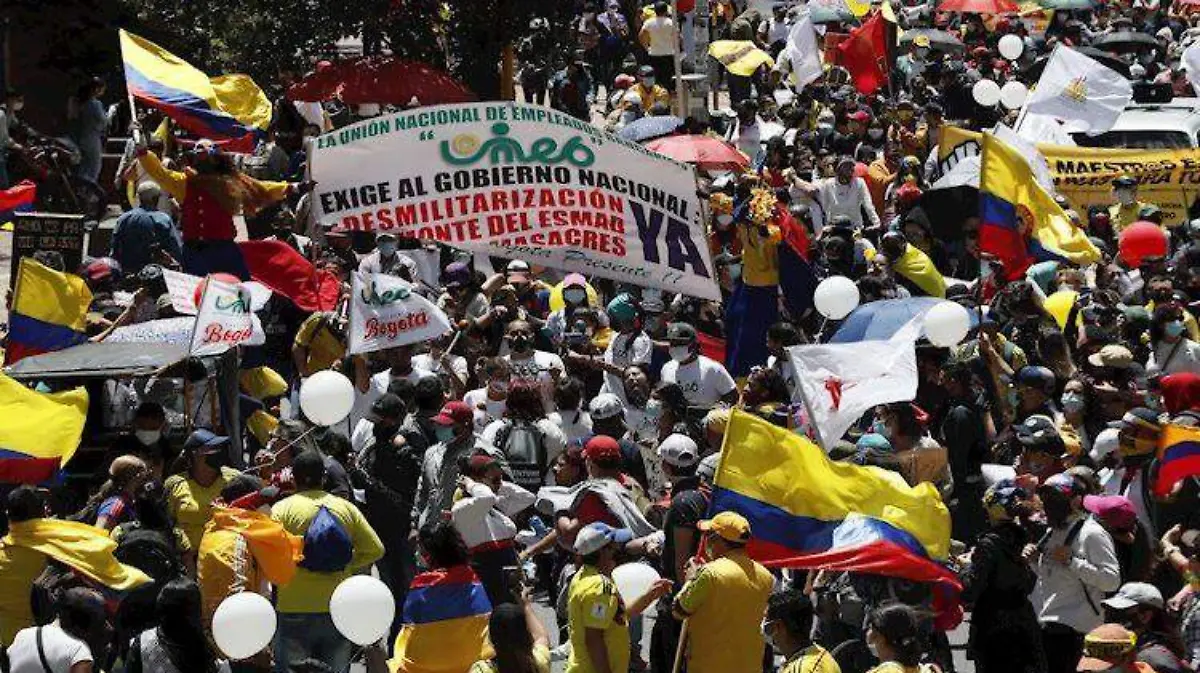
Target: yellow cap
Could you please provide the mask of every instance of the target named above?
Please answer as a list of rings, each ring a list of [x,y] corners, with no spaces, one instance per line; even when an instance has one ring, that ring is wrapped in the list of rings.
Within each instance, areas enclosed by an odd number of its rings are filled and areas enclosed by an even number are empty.
[[[913,40],[913,44],[918,47],[926,48],[930,47],[931,42],[927,35],[917,35]]]
[[[750,539],[751,535],[750,524],[746,518],[734,512],[725,511],[708,520],[702,520],[697,525],[698,529],[705,532],[712,532],[724,539],[731,542],[744,543]]]

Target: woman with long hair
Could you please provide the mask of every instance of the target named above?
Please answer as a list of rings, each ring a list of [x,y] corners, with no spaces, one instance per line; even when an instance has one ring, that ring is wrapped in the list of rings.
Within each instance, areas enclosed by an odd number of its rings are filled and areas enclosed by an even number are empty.
[[[219,658],[205,635],[201,615],[201,593],[197,584],[189,578],[179,578],[166,584],[159,594],[156,605],[158,627],[144,631],[132,640],[129,653],[125,660],[127,673],[226,673],[230,671],[229,664]]]
[[[81,517],[87,523],[92,523],[96,526],[105,530],[110,530],[134,517],[134,495],[148,475],[148,468],[142,460],[132,455],[125,455],[114,459],[109,468],[109,477],[98,492],[90,498]],[[91,518],[94,510],[94,522]]]
[[[468,673],[550,673],[549,638],[544,626],[534,612],[527,596],[521,594],[517,604],[507,603],[495,607],[489,620],[489,636],[495,655],[492,659],[477,661]]]

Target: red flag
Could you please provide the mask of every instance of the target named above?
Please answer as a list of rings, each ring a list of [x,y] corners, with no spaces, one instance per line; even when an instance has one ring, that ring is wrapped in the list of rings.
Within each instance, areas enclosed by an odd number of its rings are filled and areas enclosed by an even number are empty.
[[[726,343],[724,339],[709,335],[702,332],[697,333],[700,354],[723,364],[725,360]]]
[[[238,244],[252,278],[273,290],[288,297],[300,308],[307,311],[332,310],[336,305],[340,289],[340,282],[331,272],[316,269],[313,264],[284,241],[243,241]]]
[[[794,250],[805,261],[809,260],[810,241],[805,226],[793,218],[788,210],[780,205],[776,205],[776,218],[781,234],[782,240]]]
[[[876,90],[885,85],[888,76],[887,37],[886,22],[878,11],[866,22],[851,32],[849,37],[837,46],[837,63],[847,68],[851,75],[856,89],[863,94],[873,94]]]

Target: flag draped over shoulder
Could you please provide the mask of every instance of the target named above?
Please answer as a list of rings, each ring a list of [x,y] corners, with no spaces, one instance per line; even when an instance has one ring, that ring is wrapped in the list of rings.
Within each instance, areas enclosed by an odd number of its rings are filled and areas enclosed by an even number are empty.
[[[886,85],[889,68],[888,64],[887,35],[888,31],[885,20],[880,13],[876,13],[862,25],[852,31],[847,39],[837,46],[837,64],[845,67],[850,73],[856,89],[863,94],[869,95]]]
[[[805,438],[735,409],[727,429],[709,511],[735,511],[749,519],[753,536],[747,548],[752,557],[770,567],[811,568],[857,571],[924,582],[940,582],[959,588],[957,576],[939,562],[949,557],[950,515],[932,483],[909,486],[900,475],[878,468],[831,461],[820,448]]]
[[[482,585],[471,568],[465,565],[422,573],[415,577],[410,586],[403,609],[403,625],[394,645],[394,657],[388,662],[391,673],[460,673],[469,669],[474,662],[491,657],[493,653],[487,637],[488,621],[492,607]]]
[[[233,530],[241,534],[266,579],[274,585],[286,585],[294,578],[298,561],[302,558],[303,539],[286,531],[280,524],[261,512],[233,507],[218,507],[213,510],[211,519],[207,525],[208,529],[224,529]]]
[[[248,75],[234,74],[210,78],[206,74],[159,46],[134,34],[120,30],[120,41],[127,88],[134,98],[161,111],[186,130],[203,137],[218,141],[232,141],[223,144],[228,150],[251,151],[259,138],[264,135],[272,116],[272,107],[266,95]]]
[[[43,518],[11,523],[9,533],[2,541],[6,544],[29,549],[42,553],[63,564],[91,580],[116,591],[127,591],[152,581],[150,577],[137,568],[120,563],[113,555],[117,545],[104,530],[83,523],[53,519]]]
[[[1200,474],[1200,428],[1171,425],[1167,425],[1160,434],[1158,455],[1159,465],[1154,491],[1157,496],[1166,497],[1178,482],[1188,477]]]
[[[9,320],[10,326],[6,363],[11,364],[27,356],[58,350],[86,341],[86,315],[92,300],[92,294],[81,277],[53,270],[29,258],[22,258],[19,265]]]
[[[35,484],[51,480],[59,470],[70,461],[79,444],[88,411],[88,393],[83,387],[52,394],[44,394],[25,387],[10,377],[0,374],[0,442],[0,483],[15,484]]]
[[[945,298],[946,283],[944,277],[936,267],[928,255],[912,244],[907,244],[904,254],[892,263],[892,268],[894,272],[910,282],[928,296],[939,298]]]
[[[1019,278],[1034,261],[1065,260],[1082,266],[1099,261],[1099,252],[1081,229],[1072,224],[1061,207],[1035,178],[1029,164],[1020,153],[991,134],[982,135],[982,151],[980,185],[980,247],[983,252],[993,254],[1003,262],[1009,279]]]

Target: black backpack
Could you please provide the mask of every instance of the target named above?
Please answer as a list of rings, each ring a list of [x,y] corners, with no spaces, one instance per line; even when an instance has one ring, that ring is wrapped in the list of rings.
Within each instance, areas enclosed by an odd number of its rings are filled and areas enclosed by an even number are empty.
[[[535,423],[517,419],[504,424],[496,434],[496,446],[504,453],[512,473],[514,483],[534,493],[544,484],[544,478],[548,465],[548,461],[543,432]]]
[[[151,577],[159,587],[172,580],[183,575],[183,568],[173,540],[164,532],[143,527],[134,521],[120,538],[114,554],[117,560],[124,564],[138,568]]]

